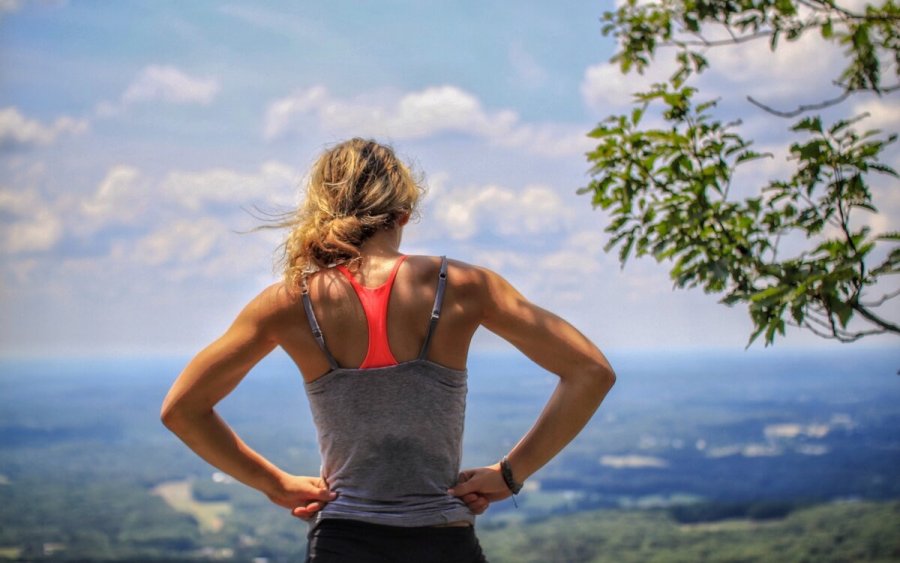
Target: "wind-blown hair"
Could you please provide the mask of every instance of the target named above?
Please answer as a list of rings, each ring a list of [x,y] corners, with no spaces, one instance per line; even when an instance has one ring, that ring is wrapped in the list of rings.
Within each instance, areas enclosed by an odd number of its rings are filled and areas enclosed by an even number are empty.
[[[359,247],[379,230],[391,228],[404,214],[416,215],[418,201],[424,189],[405,164],[398,159],[391,147],[369,140],[354,138],[337,145],[323,153],[314,164],[310,172],[304,201],[290,219],[280,225],[289,228],[280,263],[284,270],[285,283],[292,289],[305,288],[308,276],[317,271],[338,264],[344,264],[352,270],[358,269],[360,257]]]

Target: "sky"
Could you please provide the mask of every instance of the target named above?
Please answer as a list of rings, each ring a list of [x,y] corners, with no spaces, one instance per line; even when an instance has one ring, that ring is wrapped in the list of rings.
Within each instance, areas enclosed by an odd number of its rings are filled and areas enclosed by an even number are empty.
[[[354,135],[389,143],[424,178],[427,191],[417,220],[406,227],[401,250],[408,254],[443,255],[498,271],[532,301],[568,320],[604,350],[717,349],[742,351],[753,328],[744,305],[726,307],[700,289],[674,290],[667,264],[645,257],[620,266],[615,250],[605,253],[607,215],[575,191],[590,182],[587,132],[606,116],[630,109],[630,93],[666,76],[672,66],[662,54],[645,76],[623,75],[609,61],[616,48],[612,38],[602,36],[600,16],[615,5],[610,1],[504,2],[500,1],[238,2],[0,0],[0,356],[163,355],[194,353],[221,334],[244,304],[281,275],[273,267],[282,232],[247,232],[261,223],[252,210],[285,211],[298,204],[306,170],[322,150]],[[709,52],[713,67],[698,83],[706,97],[720,97],[719,115],[742,118],[741,131],[775,156],[738,178],[736,191],[750,194],[762,178],[787,177],[790,122],[774,120],[745,101],[748,94],[785,109],[835,93],[830,81],[840,69],[840,52],[812,36],[772,53],[762,44]],[[887,97],[855,96],[833,114],[869,113],[868,126],[900,131],[900,105],[896,94]],[[858,218],[878,232],[897,229],[900,201],[896,183],[878,178],[871,183],[878,213]],[[790,328],[775,346],[815,349],[842,345]],[[486,331],[478,331],[473,351],[512,349]],[[895,336],[865,339],[873,346],[895,346]],[[891,302],[880,313],[896,321],[900,308]],[[895,143],[885,161],[898,168],[900,155]]]

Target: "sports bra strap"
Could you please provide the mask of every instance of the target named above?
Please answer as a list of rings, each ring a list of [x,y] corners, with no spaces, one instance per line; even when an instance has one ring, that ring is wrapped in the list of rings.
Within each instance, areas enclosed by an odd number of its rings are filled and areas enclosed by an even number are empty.
[[[427,354],[434,329],[440,316],[446,283],[447,277],[447,270],[448,262],[446,256],[441,256],[442,260],[440,270],[437,290],[434,303],[432,310],[431,319],[424,343],[421,351],[419,355],[419,359],[425,359]]]
[[[332,369],[336,369],[339,367],[336,361],[326,346],[322,332],[319,326],[313,310],[310,298],[307,290],[302,291],[303,304],[312,332],[320,347],[326,356]]]
[[[446,256],[441,256],[442,260],[440,270],[436,295],[432,310],[431,318],[425,340],[418,359],[425,359],[428,351],[433,332],[440,316],[446,284],[448,263]],[[303,304],[311,330],[319,346],[327,358],[332,369],[338,369],[339,365],[327,347],[323,335],[316,318],[309,295],[308,290],[304,289],[302,293]]]

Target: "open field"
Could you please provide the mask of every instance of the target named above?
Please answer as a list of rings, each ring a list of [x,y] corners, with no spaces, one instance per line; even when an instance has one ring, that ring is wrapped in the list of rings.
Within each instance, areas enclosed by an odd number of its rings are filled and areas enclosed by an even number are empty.
[[[192,495],[192,480],[181,480],[162,483],[153,488],[153,494],[159,495],[170,506],[175,510],[193,516],[197,521],[201,531],[216,533],[223,527],[223,518],[232,512],[232,505],[228,502],[201,502],[194,499]]]

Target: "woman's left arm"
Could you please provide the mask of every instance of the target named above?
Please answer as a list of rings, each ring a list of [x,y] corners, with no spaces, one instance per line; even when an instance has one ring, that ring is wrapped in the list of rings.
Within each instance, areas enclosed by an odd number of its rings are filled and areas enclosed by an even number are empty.
[[[203,350],[192,359],[173,384],[164,400],[161,410],[161,421],[197,454],[209,463],[243,483],[266,494],[276,504],[291,509],[294,516],[307,519],[333,498],[321,478],[294,476],[282,470],[246,444],[224,421],[213,407],[234,389],[253,366],[274,349],[277,343],[268,329],[273,313],[273,289],[269,287],[243,309],[224,335]]]

